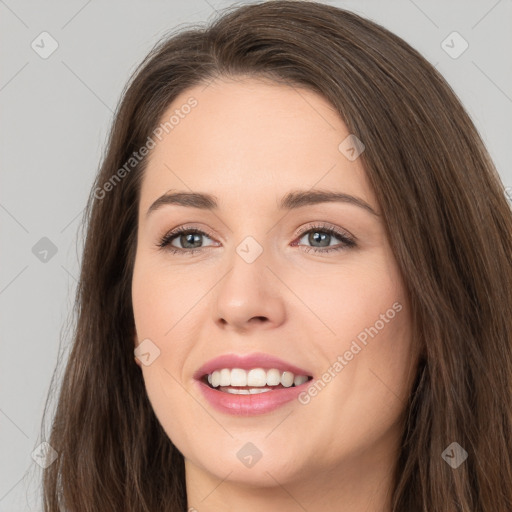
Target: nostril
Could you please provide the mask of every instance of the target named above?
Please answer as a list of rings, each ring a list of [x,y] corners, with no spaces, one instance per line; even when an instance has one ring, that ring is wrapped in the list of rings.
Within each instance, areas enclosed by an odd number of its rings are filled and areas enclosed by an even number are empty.
[[[251,321],[255,321],[253,322],[259,323],[267,321],[267,318],[263,316],[258,316],[251,318],[250,322]]]

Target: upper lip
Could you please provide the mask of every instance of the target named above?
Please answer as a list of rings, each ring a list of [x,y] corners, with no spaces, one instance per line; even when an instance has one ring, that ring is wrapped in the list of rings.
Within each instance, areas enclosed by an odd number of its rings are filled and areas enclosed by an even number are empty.
[[[253,353],[244,355],[240,355],[232,353],[228,353],[214,358],[203,364],[192,376],[199,381],[203,376],[211,373],[216,370],[227,368],[239,368],[247,370],[255,368],[277,369],[281,371],[287,371],[291,372],[295,375],[299,375],[312,376],[309,371],[271,355],[263,353]]]

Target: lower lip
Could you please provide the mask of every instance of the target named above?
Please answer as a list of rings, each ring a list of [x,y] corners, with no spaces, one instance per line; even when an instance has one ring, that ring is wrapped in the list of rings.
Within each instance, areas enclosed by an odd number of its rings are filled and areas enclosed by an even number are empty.
[[[197,381],[201,391],[209,403],[217,410],[221,412],[233,415],[248,416],[266,413],[272,411],[293,400],[313,382],[313,379],[310,380],[296,387],[282,388],[271,391],[255,394],[235,394],[219,391],[210,387],[202,381]]]

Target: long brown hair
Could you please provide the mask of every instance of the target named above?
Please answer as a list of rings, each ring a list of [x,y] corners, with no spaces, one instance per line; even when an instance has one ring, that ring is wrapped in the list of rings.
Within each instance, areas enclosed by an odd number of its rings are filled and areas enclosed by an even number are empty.
[[[134,73],[122,94],[100,169],[90,195],[83,222],[87,230],[75,305],[76,325],[48,441],[59,456],[43,474],[44,511],[95,512],[186,510],[184,459],[158,423],[147,396],[141,372],[134,361],[134,322],[131,298],[131,281],[135,254],[140,181],[147,159],[129,160],[146,143],[171,101],[188,88],[220,77],[255,76],[313,90],[330,101],[350,131],[366,145],[360,156],[384,217],[387,234],[411,301],[414,343],[422,351],[415,384],[404,414],[404,428],[392,500],[392,512],[428,511],[503,512],[512,510],[512,216],[500,178],[476,129],[454,92],[434,67],[404,41],[377,24],[348,11],[316,2],[275,0],[251,5],[233,5],[207,26],[192,26],[171,34],[156,45]],[[443,460],[442,453],[454,441],[469,454],[456,470]]]

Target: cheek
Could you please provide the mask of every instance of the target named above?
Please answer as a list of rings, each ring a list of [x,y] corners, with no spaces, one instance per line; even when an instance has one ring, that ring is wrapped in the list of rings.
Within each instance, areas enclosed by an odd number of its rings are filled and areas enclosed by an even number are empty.
[[[383,325],[376,322],[375,312],[383,311],[374,303],[366,304],[369,314],[355,320],[348,317],[346,323],[351,325],[350,329],[343,331],[343,314],[338,325],[340,333],[335,342],[321,348],[322,360],[326,361],[322,372],[301,399],[302,407],[294,418],[301,427],[297,433],[290,430],[280,432],[281,438],[273,441],[292,444],[299,434],[307,435],[308,442],[304,449],[308,460],[315,461],[322,460],[322,464],[334,467],[343,459],[358,461],[365,457],[371,459],[371,454],[397,449],[396,443],[401,431],[399,423],[400,416],[404,409],[410,389],[410,381],[414,367],[410,347],[409,317],[405,302],[400,301],[402,308]],[[356,336],[361,333],[367,336],[365,344]]]
[[[316,276],[316,286],[304,287],[301,293],[308,297],[308,304],[322,322],[315,321],[318,326],[314,350],[318,360],[324,363],[317,380],[316,389],[308,389],[313,394],[303,396],[303,403],[311,412],[303,416],[309,432],[320,432],[317,442],[321,443],[321,435],[342,431],[350,437],[353,447],[366,446],[381,436],[394,425],[405,405],[414,368],[410,327],[410,318],[407,299],[397,268],[383,256],[350,267],[350,271],[340,268],[326,276]],[[339,451],[345,449],[346,440],[337,437],[337,446],[332,445],[333,452],[324,454],[326,458],[339,456]],[[323,425],[320,429],[314,418],[323,417]],[[326,412],[340,411],[339,415]]]
[[[165,270],[147,265],[141,259],[136,261],[132,284],[132,299],[137,336],[136,345],[149,338],[159,354],[148,366],[141,365],[146,392],[156,417],[169,438],[188,453],[189,439],[197,429],[197,420],[204,412],[183,386],[183,364],[190,350],[189,340],[195,339],[194,327],[198,322],[191,305],[197,303],[198,283],[190,287],[190,279],[174,271],[171,279],[165,277]]]
[[[143,377],[147,395],[154,413],[157,419],[167,436],[187,459],[200,460],[204,457],[205,445],[210,445],[209,436],[204,432],[214,430],[216,425],[213,421],[209,421],[211,417],[205,414],[198,401],[191,398],[190,392],[186,390],[169,368],[167,354],[163,354],[150,366],[142,368]],[[224,446],[224,453],[230,453],[231,446]],[[220,442],[215,448],[220,448]],[[230,439],[224,439],[227,443]]]
[[[357,338],[363,343],[371,339],[369,332],[375,333],[375,326],[380,333],[388,332],[395,319],[402,315],[396,310],[406,305],[402,284],[397,269],[386,260],[385,255],[376,252],[355,258],[347,265],[331,266],[320,273],[310,272],[300,279],[294,281],[294,291],[298,296],[302,297],[312,315],[307,314],[311,319],[311,325],[316,332],[315,341],[325,352],[336,355],[350,349],[351,341]],[[396,302],[401,303],[393,307]]]
[[[341,344],[337,344],[335,354],[342,354],[345,361],[346,378],[351,380],[355,396],[378,407],[380,399],[394,406],[400,405],[400,398],[408,384],[407,372],[411,369],[411,339],[408,303],[398,269],[383,256],[374,266],[367,265],[359,272],[355,272],[351,278],[346,280],[347,292],[339,302],[340,307],[336,329],[340,334]]]
[[[165,265],[152,263],[149,257],[143,255],[136,259],[132,283],[132,299],[136,328],[140,340],[147,337],[163,340],[170,340],[175,337],[177,331],[190,328],[194,321],[194,306],[204,292],[200,281],[194,278],[193,272],[187,271],[185,266],[173,269]]]

